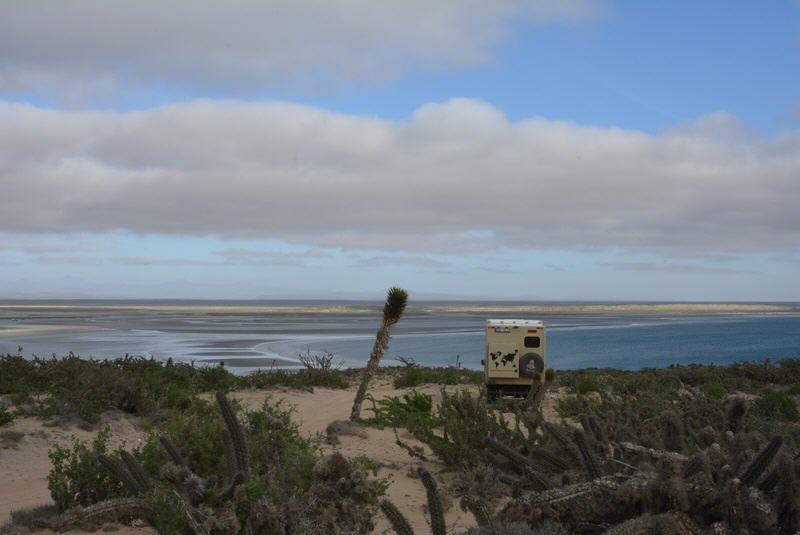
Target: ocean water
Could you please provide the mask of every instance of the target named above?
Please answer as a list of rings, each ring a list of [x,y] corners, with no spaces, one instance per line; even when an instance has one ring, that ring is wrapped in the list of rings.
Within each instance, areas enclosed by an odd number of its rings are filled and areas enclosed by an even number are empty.
[[[287,312],[277,309],[253,309],[251,302],[233,311],[196,307],[197,303],[183,303],[181,307],[160,308],[163,303],[151,303],[140,309],[137,302],[68,303],[31,310],[22,303],[0,303],[0,316],[0,353],[16,353],[21,345],[23,355],[63,355],[71,351],[84,357],[103,358],[132,354],[189,361],[215,363],[222,361],[240,372],[277,365],[296,364],[298,353],[330,351],[347,366],[362,366],[369,355],[380,318],[379,303],[345,303],[351,310],[316,311],[302,307],[334,307],[342,303],[281,302],[276,305],[297,307],[297,311]],[[800,312],[780,313],[606,313],[534,314],[430,311],[424,305],[411,306],[395,330],[384,363],[392,365],[400,355],[426,365],[453,365],[457,360],[467,368],[479,368],[484,349],[484,324],[487,317],[521,317],[543,320],[548,327],[548,365],[557,369],[600,367],[631,369],[693,363],[725,364],[737,361],[800,357]]]
[[[738,361],[758,361],[767,359],[800,358],[800,316],[749,315],[745,316],[697,316],[690,318],[648,318],[618,316],[601,325],[592,318],[572,318],[568,321],[538,315],[548,326],[548,366],[563,369],[594,367],[607,367],[632,370],[647,367],[665,367],[671,364],[705,363],[726,364]],[[484,333],[482,321],[477,329],[457,332],[397,334],[393,337],[385,358],[387,363],[399,356],[412,358],[421,364],[447,366],[459,361],[467,368],[479,368],[484,350]],[[362,363],[372,348],[373,337],[341,336],[264,344],[264,348],[286,354],[298,353],[309,349],[313,352],[329,351],[343,358],[347,364]]]

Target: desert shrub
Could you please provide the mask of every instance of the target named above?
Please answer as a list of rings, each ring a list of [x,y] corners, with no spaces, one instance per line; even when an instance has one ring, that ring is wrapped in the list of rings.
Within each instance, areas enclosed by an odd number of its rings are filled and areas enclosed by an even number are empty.
[[[421,427],[428,428],[435,426],[437,422],[432,413],[433,407],[432,396],[412,390],[401,397],[391,397],[377,400],[371,396],[366,397],[372,406],[367,408],[374,414],[372,421],[380,425],[411,428]]]
[[[42,528],[47,527],[49,522],[58,516],[59,512],[57,508],[51,504],[47,504],[24,509],[18,509],[12,510],[10,514],[11,520],[11,525],[29,528],[30,531],[37,531]],[[0,532],[4,532],[2,527],[0,527]],[[9,534],[14,532],[9,529]]]
[[[122,484],[109,475],[97,460],[97,454],[107,454],[109,430],[105,427],[97,435],[90,446],[75,439],[71,448],[55,445],[48,454],[52,465],[47,478],[51,497],[60,512],[76,506],[86,506],[102,500],[124,495]]]
[[[2,426],[10,423],[14,420],[15,416],[14,412],[10,411],[4,404],[0,404],[0,426]]]
[[[396,373],[393,383],[396,388],[407,388],[419,386],[423,384],[451,385],[466,384],[482,384],[484,380],[484,375],[482,371],[478,371],[465,369],[461,369],[454,367],[439,367],[435,368],[427,367],[423,367],[412,364],[399,368]]]
[[[303,368],[299,370],[274,369],[270,370],[258,370],[247,376],[239,378],[238,385],[246,387],[262,389],[277,386],[283,386],[302,389],[312,389],[316,387],[339,389],[348,388],[350,384],[345,373],[342,369],[343,362],[335,362],[334,354],[327,352],[319,354],[313,353],[309,350],[298,356]]]
[[[267,399],[260,410],[245,411],[222,395],[218,395],[217,412],[211,415],[211,404],[199,401],[159,424],[160,430],[175,433],[170,437],[152,432],[144,447],[132,456],[121,452],[124,468],[112,470],[130,494],[143,501],[148,511],[144,518],[162,533],[198,532],[192,525],[203,525],[202,532],[223,533],[368,533],[378,498],[385,490],[387,483],[370,478],[371,466],[361,460],[349,461],[337,453],[322,457],[315,440],[304,438],[291,418],[291,411]],[[64,470],[60,465],[53,470],[65,476],[56,489],[73,486],[92,487],[86,483],[94,479],[96,464],[91,462],[106,443],[92,449],[76,445],[78,469]],[[83,503],[107,498],[82,492]],[[209,424],[198,431],[190,428],[205,422]],[[103,457],[106,466],[114,464]],[[146,485],[137,484],[143,477]]]
[[[87,360],[70,354],[64,358],[34,359],[28,360],[18,356],[7,355],[0,358],[0,394],[9,394],[15,403],[35,402],[33,412],[44,417],[59,415],[76,415],[90,422],[97,422],[101,413],[110,409],[117,409],[128,413],[145,416],[164,409],[182,409],[188,406],[196,393],[211,390],[228,390],[236,384],[236,377],[219,367],[195,367],[189,364],[127,356],[111,360]]]
[[[140,451],[140,459],[146,470],[153,476],[157,476],[162,466],[169,462],[169,457],[157,438],[162,435],[169,437],[189,464],[199,473],[221,477],[224,475],[225,467],[220,453],[223,447],[220,431],[220,423],[217,409],[213,403],[202,399],[194,399],[187,409],[172,412],[164,419],[151,427],[146,440]]]
[[[766,419],[777,419],[782,421],[795,422],[800,419],[800,415],[796,403],[790,396],[785,393],[771,389],[765,389],[762,393],[759,399],[756,400],[753,406],[753,413],[757,416]]]
[[[589,378],[584,378],[577,382],[575,390],[579,394],[586,394],[590,392],[598,392],[599,388],[597,384],[593,379]]]
[[[722,400],[726,397],[728,393],[724,386],[720,384],[712,384],[705,387],[704,392],[706,395],[718,400]]]

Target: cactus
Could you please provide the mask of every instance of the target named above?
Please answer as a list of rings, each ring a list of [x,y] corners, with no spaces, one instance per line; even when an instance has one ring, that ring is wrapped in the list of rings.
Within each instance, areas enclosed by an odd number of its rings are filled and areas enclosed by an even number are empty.
[[[740,482],[744,486],[749,486],[753,485],[768,467],[780,449],[783,439],[781,436],[775,436],[769,443],[753,460],[739,477]]]
[[[358,388],[351,411],[351,420],[355,421],[360,419],[361,407],[366,396],[368,387],[373,375],[378,368],[381,359],[389,344],[391,329],[400,319],[406,307],[408,296],[406,291],[397,287],[393,287],[388,290],[383,311],[383,321],[377,332],[373,349],[362,375],[361,381]]]
[[[673,451],[683,453],[686,451],[685,437],[683,427],[679,416],[674,412],[666,412],[662,418],[662,442],[665,450]]]
[[[389,521],[392,527],[397,535],[414,535],[414,532],[407,519],[393,503],[387,499],[385,499],[380,502],[380,508]]]
[[[97,454],[96,457],[99,463],[114,477],[121,482],[127,491],[132,495],[136,495],[144,491],[144,490],[121,462],[105,454]]]
[[[685,478],[689,478],[698,473],[702,471],[705,467],[705,456],[701,453],[693,456],[685,463],[684,468],[683,474]]]
[[[592,433],[597,442],[603,445],[606,445],[608,441],[606,434],[602,427],[597,421],[596,417],[592,414],[589,414],[587,418]]]
[[[800,483],[797,479],[794,463],[787,455],[779,460],[778,471],[781,475],[780,476],[776,492],[776,509],[781,535],[787,534],[794,534],[800,530],[800,487]]]
[[[559,471],[565,471],[569,469],[569,464],[564,460],[541,447],[533,447],[530,452],[531,456],[543,461]]]
[[[86,507],[77,507],[66,512],[54,522],[52,528],[57,531],[62,532],[77,528],[81,526],[99,521],[116,520],[123,517],[136,518],[149,518],[152,514],[152,506],[145,500],[137,498],[120,498],[99,502]]]
[[[129,453],[126,451],[122,450],[119,452],[122,460],[130,473],[136,481],[142,492],[146,492],[152,489],[152,483],[144,470],[137,460]]]
[[[178,466],[186,466],[186,462],[180,454],[170,439],[163,435],[159,436],[159,440],[162,445],[174,463]]]
[[[485,527],[493,527],[494,523],[492,516],[487,505],[480,499],[469,496],[464,496],[461,501],[462,508],[470,511],[476,519],[478,526]]]
[[[557,442],[561,450],[565,452],[574,460],[579,460],[573,449],[572,444],[559,426],[550,422],[544,421],[542,425],[543,430],[552,438]]]
[[[583,461],[584,466],[590,478],[595,479],[600,478],[601,476],[600,470],[596,459],[589,445],[585,434],[580,429],[575,429],[573,436],[574,441],[578,447]]]
[[[439,495],[437,491],[437,485],[432,475],[425,469],[419,466],[418,473],[427,493],[428,506],[431,523],[431,528],[433,535],[446,535],[446,527],[444,519],[442,503]]]
[[[539,490],[546,490],[552,487],[550,484],[538,471],[532,460],[512,448],[493,438],[487,438],[485,442],[488,447],[496,451],[507,458],[514,463],[514,468],[523,472],[526,477],[533,486]]]
[[[774,490],[780,480],[781,475],[777,468],[771,471],[767,476],[766,475],[758,486],[759,490],[766,493],[770,492]]]
[[[245,480],[249,479],[251,474],[250,465],[250,460],[249,445],[243,428],[236,417],[235,413],[231,404],[223,392],[217,392],[216,397],[225,425],[229,433],[236,459],[238,470],[244,476]]]
[[[239,470],[233,443],[230,433],[227,428],[223,428],[222,431],[223,445],[223,449],[226,466],[226,479],[227,483],[232,482],[236,476],[242,474]]]
[[[741,397],[734,397],[728,402],[726,409],[726,419],[727,429],[735,433],[740,432],[747,410],[747,402]]]

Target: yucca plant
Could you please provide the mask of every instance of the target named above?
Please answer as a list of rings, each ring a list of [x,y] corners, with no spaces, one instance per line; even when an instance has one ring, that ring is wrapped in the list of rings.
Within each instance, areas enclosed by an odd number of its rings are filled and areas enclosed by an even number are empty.
[[[377,332],[375,342],[369,360],[363,372],[360,385],[355,398],[351,413],[351,421],[360,419],[361,410],[371,379],[378,367],[381,359],[389,344],[391,328],[399,321],[406,307],[408,296],[406,291],[397,287],[392,287],[388,291],[383,310],[383,318],[382,323]]]

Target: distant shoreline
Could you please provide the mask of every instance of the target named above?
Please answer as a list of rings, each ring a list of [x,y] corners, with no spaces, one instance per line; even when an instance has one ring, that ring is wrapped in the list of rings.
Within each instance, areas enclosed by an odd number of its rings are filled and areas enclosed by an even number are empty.
[[[512,304],[508,303],[496,304],[470,303],[457,304],[421,303],[409,307],[410,311],[442,313],[532,314],[536,313],[555,314],[661,313],[751,313],[800,312],[800,304],[788,303],[721,303],[717,302],[697,303],[691,302],[677,303],[588,303],[572,304],[554,303]],[[126,303],[90,304],[38,303],[14,303],[0,304],[0,318],[35,316],[47,312],[71,313],[86,312],[158,312],[214,314],[340,314],[373,312],[380,307],[377,303],[373,306],[362,303],[333,305],[329,303],[317,305],[304,303],[303,305],[285,304],[266,305],[258,304],[249,305],[240,303],[232,304],[155,304],[151,303],[133,304]]]

